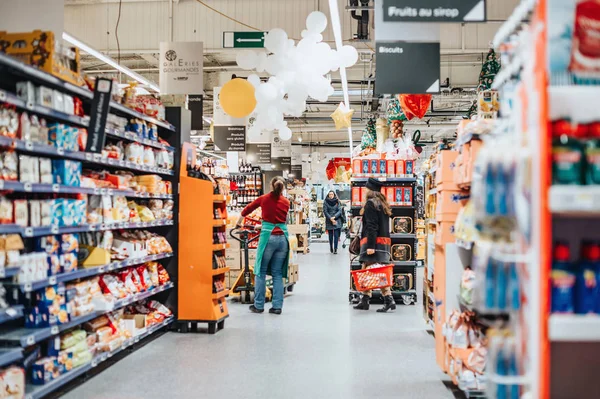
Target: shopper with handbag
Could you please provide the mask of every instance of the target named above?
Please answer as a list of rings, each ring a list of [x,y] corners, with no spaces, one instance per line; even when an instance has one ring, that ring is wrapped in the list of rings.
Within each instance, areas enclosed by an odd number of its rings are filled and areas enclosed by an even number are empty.
[[[338,244],[343,223],[343,208],[336,194],[333,190],[330,190],[324,201],[323,208],[326,224],[326,228],[329,238],[330,252],[337,255]]]
[[[391,238],[389,229],[392,212],[385,196],[381,193],[382,183],[373,178],[369,178],[366,185],[367,191],[366,200],[360,212],[362,216],[362,231],[360,237],[359,261],[363,263],[363,270],[374,263],[385,263],[390,261]],[[390,287],[380,289],[384,299],[384,307],[376,311],[378,312],[385,312],[396,309],[396,305]],[[362,296],[358,305],[354,306],[354,309],[363,310],[369,310],[369,303],[372,293],[371,291],[365,291]]]
[[[264,313],[266,286],[266,276],[271,274],[273,282],[273,294],[272,307],[268,313],[282,314],[284,295],[283,276],[287,276],[289,259],[289,243],[286,222],[290,204],[289,200],[283,195],[285,181],[280,175],[272,179],[270,183],[271,192],[262,195],[244,208],[236,225],[241,226],[244,218],[260,207],[262,211],[262,225],[260,229],[260,237],[258,243],[257,254],[254,268],[255,282],[255,295],[254,304],[250,306],[250,311],[254,313]]]

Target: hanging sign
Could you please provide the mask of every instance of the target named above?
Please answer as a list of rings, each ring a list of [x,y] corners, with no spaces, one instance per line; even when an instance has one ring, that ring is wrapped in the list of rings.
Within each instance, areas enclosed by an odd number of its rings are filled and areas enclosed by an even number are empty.
[[[218,126],[214,125],[214,144],[216,150],[223,151],[244,152],[246,143],[246,126]]]
[[[254,165],[261,164],[271,164],[271,143],[257,143],[253,144],[247,143],[246,146],[246,157],[247,161]]]
[[[191,130],[195,131],[199,131],[203,130],[203,95],[188,95],[187,102],[187,107],[191,114]]]
[[[238,32],[228,31],[223,33],[223,48],[263,48],[264,46],[265,32],[258,32],[254,31],[246,32]]]
[[[272,158],[271,163],[273,166],[273,170],[285,172],[289,173],[291,169],[291,157],[279,157],[277,158]]]
[[[95,82],[93,100],[92,100],[88,132],[88,137],[86,145],[86,151],[91,152],[100,153],[104,147],[106,136],[105,128],[112,94],[112,86],[113,82],[111,79],[97,78]]]
[[[160,42],[160,88],[161,94],[179,94],[202,93],[204,89],[203,82],[203,42]]]
[[[302,174],[302,165],[295,165],[293,164],[292,163],[290,172],[289,177],[292,177],[296,179],[302,179],[303,175]]]
[[[377,70],[375,88],[375,94],[416,94],[439,93],[440,89],[440,43],[424,43],[393,41],[376,41]],[[402,75],[397,71],[414,71]]]
[[[399,22],[486,22],[486,0],[383,0],[383,15],[384,21]]]
[[[273,134],[272,151],[272,157],[291,157],[292,152],[291,149],[292,148],[291,144],[291,140],[284,141],[280,139],[278,134]]]

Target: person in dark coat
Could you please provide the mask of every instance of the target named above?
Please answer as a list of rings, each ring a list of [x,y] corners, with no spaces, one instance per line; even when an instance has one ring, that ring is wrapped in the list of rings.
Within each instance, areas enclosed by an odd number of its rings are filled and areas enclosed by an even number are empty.
[[[324,201],[323,208],[326,224],[326,229],[328,233],[330,246],[330,252],[337,255],[338,244],[343,223],[343,208],[335,192],[332,189],[328,194]]]
[[[382,183],[373,178],[369,178],[366,185],[367,191],[365,204],[359,213],[362,215],[362,230],[361,235],[359,260],[363,265],[363,270],[374,263],[385,263],[390,262],[391,239],[390,236],[390,217],[392,213],[386,198],[381,192]],[[378,312],[385,312],[396,309],[396,305],[390,287],[380,289],[384,299],[384,307],[376,311]],[[372,293],[371,291],[364,291],[359,304],[354,307],[354,309],[363,310],[369,310],[369,303]]]

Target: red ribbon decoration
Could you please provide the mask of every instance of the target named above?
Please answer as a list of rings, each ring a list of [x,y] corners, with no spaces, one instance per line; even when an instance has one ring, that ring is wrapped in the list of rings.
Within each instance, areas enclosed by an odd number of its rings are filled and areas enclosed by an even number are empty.
[[[432,95],[428,94],[400,94],[399,97],[401,107],[407,118],[409,120],[416,118],[420,119],[424,117],[431,103]]]

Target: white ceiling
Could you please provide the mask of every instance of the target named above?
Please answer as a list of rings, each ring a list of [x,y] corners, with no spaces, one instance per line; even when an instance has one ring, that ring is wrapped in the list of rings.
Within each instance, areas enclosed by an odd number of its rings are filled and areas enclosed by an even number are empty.
[[[235,50],[222,48],[222,32],[227,31],[247,31],[255,28],[266,31],[276,27],[285,29],[290,37],[299,37],[307,15],[317,9],[329,15],[328,1],[322,0],[201,0],[208,6],[249,26],[244,26],[218,14],[196,0],[122,0],[120,20],[118,26],[119,51],[116,32],[119,13],[119,0],[65,0],[65,30],[93,47],[120,59],[121,63],[158,82],[157,54],[160,41],[203,41],[205,49],[205,92],[210,98],[213,88],[229,80],[232,73],[244,75],[235,65]],[[484,56],[495,33],[501,24],[510,14],[520,0],[487,0],[487,23],[464,24],[443,24],[441,28],[441,76],[450,78],[451,86],[473,88],[476,84]],[[355,137],[359,137],[370,108],[365,105],[374,96],[368,90],[371,86],[364,82],[375,70],[375,61],[371,51],[375,44],[351,41],[357,24],[345,10],[348,0],[337,0],[341,11],[343,36],[361,52],[361,61],[349,71],[350,89],[363,94],[350,96],[356,117],[363,119],[354,123]],[[330,97],[330,104],[310,104],[304,119],[290,122],[296,137],[301,131],[305,141],[311,132],[315,141],[343,140],[347,133],[333,131],[333,125],[328,116],[342,98]],[[472,96],[441,95],[436,97],[433,108],[446,111],[446,116],[434,116],[428,126],[419,121],[424,138],[437,134],[434,138],[454,132],[455,120],[451,115],[453,110],[459,118],[469,106]],[[112,74],[111,68],[88,56],[83,58],[84,69],[89,73]],[[323,40],[333,41],[332,31],[328,27]],[[410,73],[399,71],[399,78],[410,78]],[[212,114],[212,104],[207,101],[206,114]],[[331,79],[339,81],[339,74],[334,73]],[[375,35],[371,27],[371,39]],[[339,90],[340,84],[333,84]]]

